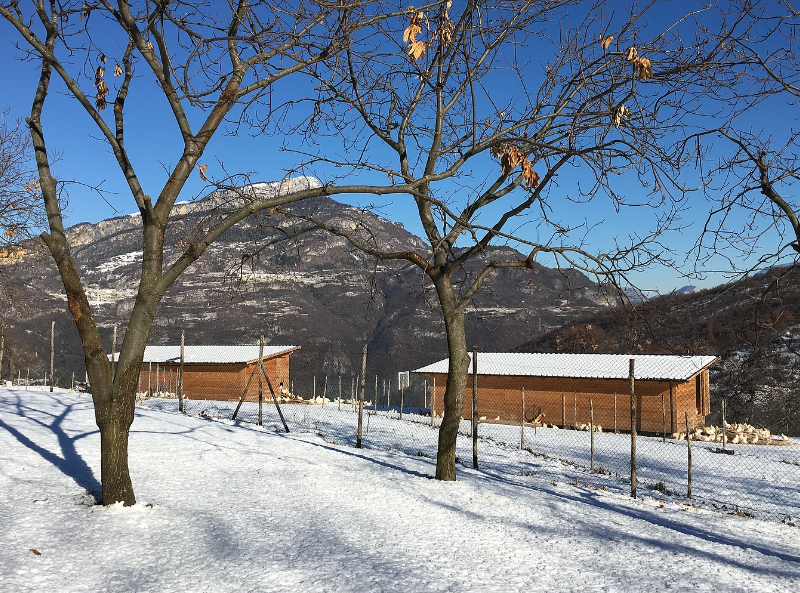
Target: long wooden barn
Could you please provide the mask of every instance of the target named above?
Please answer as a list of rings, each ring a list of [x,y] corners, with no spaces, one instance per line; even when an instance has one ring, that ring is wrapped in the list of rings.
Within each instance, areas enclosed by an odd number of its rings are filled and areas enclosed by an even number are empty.
[[[594,422],[605,430],[630,431],[630,414],[629,360],[634,359],[634,384],[637,430],[644,432],[676,432],[684,429],[686,412],[692,427],[704,425],[706,415],[710,414],[709,379],[708,369],[718,358],[714,356],[636,355],[534,353],[479,353],[477,357],[478,416],[490,421],[519,424],[523,419],[530,423],[543,414],[541,421],[563,427],[574,427],[590,423],[590,404],[594,410]],[[413,371],[428,377],[434,414],[441,415],[448,368],[448,358]],[[471,362],[462,417],[469,420],[472,416],[472,367]]]
[[[239,400],[257,366],[259,355],[259,345],[237,345],[231,346],[209,345],[184,346],[183,394],[190,399]],[[181,358],[179,345],[146,346],[139,381],[139,392],[160,393],[177,393]],[[300,346],[264,346],[263,364],[277,396],[281,386],[289,389],[289,361],[291,353],[298,350]],[[257,395],[258,383],[256,374],[248,389],[248,395]],[[269,396],[268,386],[263,384],[264,392]]]

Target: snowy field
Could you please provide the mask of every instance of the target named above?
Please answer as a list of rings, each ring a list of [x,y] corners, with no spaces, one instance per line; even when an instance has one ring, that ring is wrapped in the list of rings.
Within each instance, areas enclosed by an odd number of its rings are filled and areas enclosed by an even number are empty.
[[[796,591],[800,585],[800,538],[796,527],[689,506],[678,500],[660,501],[645,488],[637,501],[594,483],[587,487],[577,467],[542,456],[531,456],[529,470],[512,475],[491,469],[491,453],[487,452],[487,469],[475,470],[460,465],[458,483],[433,481],[434,460],[401,450],[355,449],[328,435],[324,438],[314,432],[313,406],[305,406],[309,432],[279,433],[274,427],[199,418],[139,408],[130,439],[131,471],[139,502],[133,508],[93,506],[90,492],[99,490],[99,439],[89,398],[68,393],[0,388],[0,591],[233,591],[396,592],[627,591],[686,590],[709,591]],[[378,430],[377,417],[370,419],[370,432]]]
[[[520,426],[480,423],[479,428],[479,467],[501,476],[536,475],[545,480],[563,480],[565,474],[571,479],[620,493],[630,493],[630,434],[595,433],[595,469],[604,473],[590,472],[590,433],[584,431],[525,428],[525,450],[520,450],[521,436]],[[800,517],[800,441],[788,446],[728,445],[733,455],[714,453],[722,445],[696,441],[692,443],[693,502],[708,508],[746,513],[757,517],[777,520]],[[687,441],[638,436],[637,441],[637,474],[639,491],[647,493],[650,489],[664,499],[679,500],[687,495]],[[364,417],[363,440],[364,447],[398,451],[411,455],[436,457],[438,430],[430,426],[430,418],[406,413],[400,422],[397,412],[379,409],[377,415],[368,410]],[[313,432],[332,442],[354,445],[357,421],[352,405],[324,405],[282,404],[282,409],[291,432]],[[235,402],[186,400],[187,414],[231,418]],[[457,456],[463,465],[472,466],[472,443],[469,421],[463,421]],[[264,403],[264,429],[283,432],[283,426],[272,404]],[[148,399],[141,405],[164,411],[177,411],[177,399]],[[245,402],[238,417],[253,424],[257,417],[257,404]],[[553,463],[542,463],[541,454],[552,458]]]

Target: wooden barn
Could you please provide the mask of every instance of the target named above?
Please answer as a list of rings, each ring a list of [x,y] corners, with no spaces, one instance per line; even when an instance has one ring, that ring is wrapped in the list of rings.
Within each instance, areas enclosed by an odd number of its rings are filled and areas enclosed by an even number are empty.
[[[637,430],[652,433],[684,431],[686,412],[692,427],[704,425],[710,408],[708,368],[719,358],[712,356],[634,355],[517,353],[482,353],[478,352],[478,416],[490,422],[511,423],[532,422],[543,413],[542,422],[563,427],[576,427],[590,422],[590,401],[594,409],[594,422],[605,430],[630,430],[629,360],[635,359],[635,395]],[[446,359],[413,371],[429,378],[433,411],[438,415],[442,414],[448,363]],[[463,417],[470,420],[472,407],[472,373],[468,378]]]
[[[259,345],[243,345],[225,346],[213,345],[199,346],[184,346],[184,363],[183,390],[185,397],[190,399],[239,400],[258,363]],[[175,345],[146,347],[139,382],[139,392],[162,393],[177,393],[180,364],[180,345]],[[289,389],[289,361],[291,353],[300,348],[299,346],[264,346],[263,364],[277,396],[281,385]],[[257,397],[258,387],[257,374],[248,388],[248,397]],[[262,388],[266,396],[270,397],[266,381]]]

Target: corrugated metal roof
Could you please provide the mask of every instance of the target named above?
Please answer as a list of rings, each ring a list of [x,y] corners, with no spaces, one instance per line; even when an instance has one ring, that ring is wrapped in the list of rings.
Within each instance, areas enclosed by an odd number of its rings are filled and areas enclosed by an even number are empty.
[[[235,345],[231,346],[213,345],[192,345],[184,347],[184,363],[243,363],[257,360],[259,355],[259,345]],[[143,363],[173,363],[180,362],[180,345],[167,345],[163,346],[146,346]],[[268,346],[264,345],[264,359],[298,350],[300,346]]]
[[[686,381],[717,360],[717,356],[636,355],[537,353],[488,353],[478,352],[478,375],[534,376],[539,377],[622,379],[628,379],[630,358],[635,360],[635,379],[642,380]],[[449,359],[445,359],[413,371],[422,374],[447,374]]]

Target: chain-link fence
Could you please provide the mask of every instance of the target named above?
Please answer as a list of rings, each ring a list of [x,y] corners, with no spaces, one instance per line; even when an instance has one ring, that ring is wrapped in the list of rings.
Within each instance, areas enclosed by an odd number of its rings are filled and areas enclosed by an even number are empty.
[[[547,481],[627,493],[631,492],[632,427],[635,431],[635,461],[637,494],[650,496],[664,504],[693,504],[716,510],[781,520],[800,516],[800,441],[724,415],[707,371],[716,363],[714,357],[634,356],[634,381],[630,381],[630,356],[598,355],[477,353],[477,450],[480,470],[512,480],[517,476],[534,476]],[[356,446],[363,383],[361,446],[436,460],[448,366],[442,352],[395,353],[368,346],[365,361],[363,344],[309,338],[295,346],[265,345],[223,346],[186,342],[182,365],[179,340],[163,339],[168,345],[148,348],[139,381],[138,405],[153,409],[262,425],[267,430],[312,433],[339,445]],[[465,370],[466,388],[456,452],[458,467],[473,464],[472,395],[472,362]],[[39,354],[40,366],[29,369],[6,361],[2,379],[17,385],[50,384],[49,352]],[[84,390],[83,371],[54,366],[55,385]],[[691,450],[691,500],[688,494]]]
[[[648,495],[664,504],[693,504],[720,511],[777,519],[800,516],[800,441],[754,427],[724,420],[725,430],[706,421],[714,416],[708,370],[715,357],[634,356],[633,382],[630,378],[630,357],[607,355],[478,354],[477,407],[477,449],[480,470],[508,477],[534,475],[546,480],[627,493],[631,491],[633,431],[638,495]],[[263,425],[266,430],[315,433],[333,444],[356,445],[362,383],[360,373],[328,373],[312,365],[315,354],[292,351],[284,368],[279,356],[266,355],[262,372],[254,361],[239,361],[238,371],[228,370],[185,363],[183,411],[188,414]],[[447,371],[446,359],[418,369],[373,368],[368,355],[363,387],[362,446],[436,459]],[[179,361],[159,361],[157,370],[143,371],[141,405],[158,410],[178,412]],[[459,466],[473,465],[472,407],[472,378],[470,366],[456,453]],[[359,369],[362,353],[356,346],[349,352],[328,353],[321,359],[347,361],[346,368]]]

